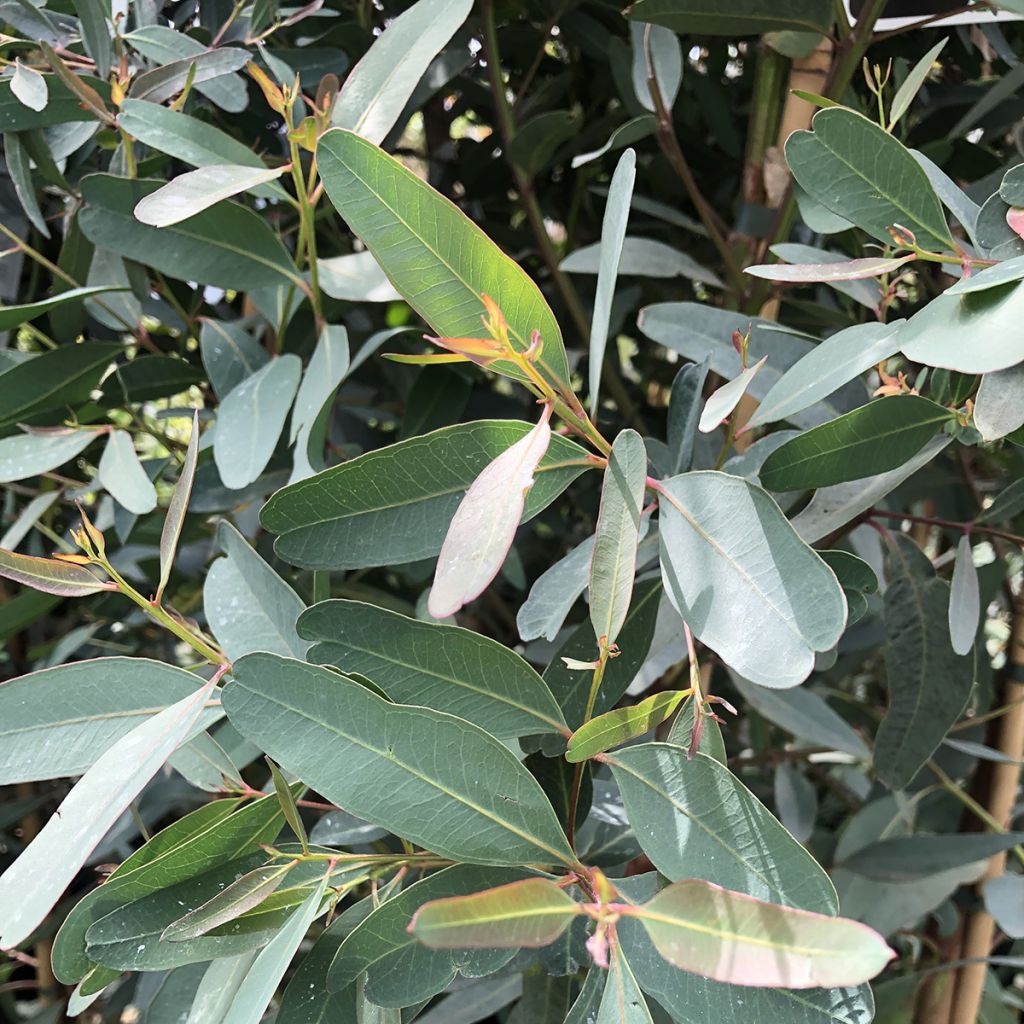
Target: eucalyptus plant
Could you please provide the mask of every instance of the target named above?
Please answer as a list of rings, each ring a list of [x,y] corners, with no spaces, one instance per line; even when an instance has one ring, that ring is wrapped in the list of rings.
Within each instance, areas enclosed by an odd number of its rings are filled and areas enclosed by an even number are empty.
[[[993,85],[983,80],[1024,38],[1013,21],[935,41],[931,19],[896,37],[875,25],[885,4],[868,2],[852,25],[827,2],[640,0],[624,13],[598,0],[544,6],[444,0],[382,5],[209,0],[60,3],[0,4],[0,124],[11,191],[0,313],[0,471],[10,523],[0,543],[7,681],[0,685],[1,995],[13,1017],[172,1020],[201,1024],[427,1022],[868,1024],[883,997],[885,1021],[961,1023],[1009,1012],[1024,926],[1023,835],[1013,830],[1024,733],[1021,446],[1024,442],[1024,173],[1005,108],[1020,63]],[[913,145],[936,115],[967,104],[945,147]],[[835,43],[819,93],[788,80]],[[988,145],[986,173],[963,173],[955,148]],[[749,109],[745,144],[723,102],[741,94]],[[695,101],[717,142],[691,146]],[[715,146],[744,158],[723,177]]]

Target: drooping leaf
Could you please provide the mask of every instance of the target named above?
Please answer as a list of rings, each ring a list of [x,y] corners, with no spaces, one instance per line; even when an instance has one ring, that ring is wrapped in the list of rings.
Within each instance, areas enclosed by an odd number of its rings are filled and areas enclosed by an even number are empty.
[[[857,922],[770,903],[699,880],[687,880],[666,887],[643,906],[629,908],[629,914],[638,917],[660,954],[676,966],[714,980],[734,984],[800,989],[858,985],[879,974],[895,955],[877,933]]]
[[[1024,361],[1007,369],[988,373],[983,376],[975,399],[974,410],[974,424],[985,441],[993,441],[1012,433],[1024,424]]]
[[[192,695],[196,689],[196,677],[178,668],[143,658],[110,657],[75,662],[23,675],[0,685],[0,785],[81,775],[120,738],[167,707]],[[210,725],[219,716],[204,712],[203,723]]]
[[[215,561],[208,571],[203,593],[205,614],[211,629],[228,657],[233,661],[253,651],[267,651],[288,657],[304,658],[310,645],[299,638],[295,625],[306,606],[288,583],[271,568],[228,521],[220,521],[217,530],[217,543],[226,557]]]
[[[168,506],[160,540],[160,577],[155,599],[159,604],[164,589],[169,580],[194,481],[199,449],[199,430],[198,411],[193,415],[192,430],[186,454]]]
[[[145,196],[136,204],[133,214],[141,223],[160,228],[179,223],[205,210],[219,202],[274,180],[283,174],[283,168],[269,169],[222,163],[207,165],[180,175]]]
[[[647,475],[647,454],[642,438],[633,430],[624,430],[616,436],[605,472],[590,570],[590,616],[598,642],[607,645],[615,643],[626,617],[632,595]]]
[[[225,202],[198,214],[185,223],[158,229],[138,222],[133,212],[138,203],[165,183],[156,180],[123,178],[107,174],[93,174],[83,178],[81,188],[86,205],[78,217],[83,234],[96,246],[140,262],[178,280],[191,280],[216,286],[246,290],[287,284],[304,285],[288,254],[266,220],[238,204]]]
[[[973,646],[977,632],[980,613],[980,600],[978,575],[974,562],[970,539],[965,533],[958,543],[954,565],[948,610],[948,622],[952,648],[957,655],[967,655]]]
[[[490,241],[465,215],[399,162],[352,132],[333,129],[320,138],[317,150],[318,164],[329,199],[372,253],[404,297],[441,337],[472,337],[480,335],[484,293],[492,298],[507,318],[511,341],[520,352],[528,349],[532,331],[539,331],[544,347],[536,365],[556,388],[568,383],[568,370],[560,329],[535,283]],[[494,368],[522,375],[513,364],[497,362]]]
[[[765,364],[769,357],[765,356],[756,363],[743,369],[737,376],[717,389],[707,398],[698,425],[700,431],[706,433],[711,432],[724,422],[733,412],[747,390],[754,377]]]
[[[431,949],[503,948],[542,947],[554,942],[583,910],[560,886],[545,878],[529,878],[475,894],[432,901],[421,906],[413,916],[408,931]]]
[[[828,29],[832,20],[832,8],[821,0],[793,0],[781,7],[772,0],[735,0],[724,10],[716,0],[640,0],[627,10],[628,17],[640,21],[663,25],[677,32],[701,35],[753,35],[771,31],[790,30],[822,33]]]
[[[156,507],[157,497],[154,486],[136,454],[132,436],[124,430],[113,430],[110,434],[99,463],[97,477],[102,486],[126,509],[136,515],[146,515]]]
[[[769,455],[759,474],[763,486],[774,491],[801,490],[835,485],[898,469],[921,450],[935,435],[939,428],[953,417],[951,412],[928,399],[915,395],[897,395],[878,400],[793,438]]]
[[[300,616],[298,627],[300,636],[317,642],[307,656],[312,663],[333,665],[343,672],[368,677],[397,702],[422,705],[474,722],[499,739],[535,733],[567,731],[560,709],[544,683],[531,666],[510,649],[489,638],[460,627],[419,621],[386,609],[354,601],[332,600],[315,605]]]
[[[886,637],[885,660],[890,696],[889,709],[878,730],[874,751],[875,773],[893,789],[906,787],[936,749],[949,729],[959,718],[968,699],[974,679],[974,656],[957,656],[952,647],[948,622],[949,593],[946,584],[935,576],[930,561],[907,535],[892,534],[887,560],[888,585],[884,597]]]
[[[63,597],[83,597],[104,590],[116,589],[116,585],[101,578],[100,570],[60,560],[23,555],[0,549],[0,576],[42,592]]]
[[[892,242],[888,229],[895,226],[910,230],[919,245],[926,248],[955,249],[940,203],[924,171],[910,153],[897,139],[871,120],[850,109],[836,107],[817,112],[812,122],[812,131],[798,131],[789,136],[785,146],[787,161],[796,180],[817,202],[886,243]]]
[[[590,335],[589,377],[591,417],[595,415],[598,407],[600,378],[609,328],[616,281],[628,219],[636,169],[636,155],[634,150],[628,148],[620,158],[611,181],[602,226],[601,255]]]
[[[897,321],[890,324],[871,323],[859,324],[838,332],[823,341],[789,368],[767,393],[746,425],[752,427],[786,419],[813,405],[847,383],[899,351],[898,329],[905,321]]]
[[[428,610],[434,618],[440,620],[452,615],[483,592],[498,573],[510,548],[524,512],[526,496],[534,484],[536,471],[550,444],[552,434],[549,423],[552,407],[547,404],[539,421],[526,435],[492,461],[471,484],[451,521],[439,554],[433,583],[428,600]]]
[[[661,523],[662,575],[668,597],[697,637],[722,656],[729,666],[760,685],[785,688],[801,682],[812,670],[815,652],[828,650],[838,642],[846,623],[846,602],[835,575],[799,537],[768,494],[739,478],[716,472],[690,472],[662,482]]]
[[[302,367],[300,358],[289,353],[277,357],[236,386],[221,402],[214,439],[214,459],[224,485],[235,490],[245,488],[260,476],[271,459],[298,388]]]
[[[658,870],[673,880],[696,877],[775,903],[833,915],[837,908],[836,894],[826,873],[726,767],[700,752],[690,761],[685,747],[662,743],[646,743],[606,755],[620,789],[631,822],[650,822],[649,827],[636,830],[639,842]]]
[[[469,15],[472,0],[420,0],[392,20],[347,76],[334,106],[331,121],[334,126],[351,130],[374,144],[380,144],[392,129],[434,57],[442,50]]]
[[[440,855],[481,864],[572,863],[572,856],[551,808],[537,783],[506,748],[475,726],[454,717],[422,708],[390,704],[351,680],[324,669],[258,652],[237,661],[223,698],[231,723],[284,767],[353,814],[392,830]],[[462,752],[456,759],[443,752],[457,748]]]
[[[573,733],[566,752],[566,760],[573,762],[583,761],[645,734],[671,716],[679,705],[688,695],[688,691],[675,690],[657,693],[634,705],[609,711],[590,720]]]
[[[13,948],[30,935],[46,916],[103,836],[193,727],[213,689],[212,682],[150,718],[124,736],[95,761],[33,841],[0,878],[0,948]]]
[[[4,483],[28,478],[58,468],[81,452],[100,435],[97,430],[78,430],[70,429],[18,435],[0,440],[0,482]]]
[[[279,535],[276,545],[278,555],[293,564],[311,568],[348,568],[402,563],[436,555],[463,493],[490,462],[528,433],[530,425],[515,421],[478,421],[445,428],[368,453],[277,492],[261,511],[262,526]],[[555,434],[526,500],[526,517],[536,515],[587,468],[583,448]]]

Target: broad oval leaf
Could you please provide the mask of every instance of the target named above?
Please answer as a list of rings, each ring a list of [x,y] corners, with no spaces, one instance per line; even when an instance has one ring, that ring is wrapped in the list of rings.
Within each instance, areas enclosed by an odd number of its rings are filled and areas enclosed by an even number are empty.
[[[582,911],[581,906],[558,885],[546,878],[529,878],[473,894],[432,901],[421,906],[413,916],[408,929],[420,942],[433,949],[506,948],[539,948],[553,943]]]
[[[524,512],[526,496],[534,483],[536,470],[549,447],[552,435],[549,422],[553,408],[548,404],[538,422],[529,433],[493,460],[471,484],[451,521],[439,554],[433,583],[428,600],[428,610],[433,617],[440,620],[452,615],[483,592],[498,573],[511,545]]]
[[[193,727],[213,689],[212,681],[118,739],[88,770],[40,832],[0,878],[0,948],[13,948],[25,940],[46,916],[105,834]]]
[[[562,713],[546,684],[530,665],[509,648],[489,638],[457,626],[423,622],[377,606],[346,600],[324,601],[303,612],[297,626],[304,639],[317,641],[307,656],[313,663],[333,665],[344,673],[367,676],[396,702],[426,706],[473,722],[499,738],[554,732],[568,734]]]
[[[948,621],[952,648],[957,655],[965,655],[969,653],[974,643],[978,628],[980,613],[980,599],[978,574],[974,562],[970,539],[966,534],[961,537],[957,547],[952,578],[948,612]]]
[[[117,590],[116,584],[102,580],[98,574],[102,570],[64,561],[24,555],[0,549],[0,576],[42,592],[64,597],[82,597],[104,590]]]
[[[243,489],[257,479],[269,463],[282,431],[298,387],[302,368],[301,359],[290,353],[276,358],[237,385],[223,400],[219,410],[214,438],[214,459],[223,482],[230,489]]]
[[[351,680],[327,670],[258,652],[236,661],[223,701],[231,723],[283,766],[351,813],[402,835],[437,854],[465,862],[512,866],[524,863],[575,863],[564,835],[541,788],[510,751],[479,728],[454,717],[422,708],[391,704]]]
[[[837,912],[837,899],[831,881],[814,859],[722,764],[699,752],[690,761],[686,748],[664,743],[649,743],[623,749],[607,757],[631,822],[648,823],[636,831],[637,839],[656,868],[672,880],[697,877],[767,901],[828,914]]]
[[[858,985],[878,975],[895,955],[879,934],[858,922],[770,903],[699,880],[687,880],[666,887],[643,906],[629,908],[628,913],[638,918],[662,956],[677,967],[717,981],[740,985],[797,989]]]
[[[97,476],[100,483],[116,501],[129,511],[136,515],[148,514],[157,506],[157,497],[155,488],[136,454],[132,436],[124,430],[112,430],[99,463]]]
[[[880,399],[791,439],[769,455],[759,473],[762,486],[774,491],[800,490],[831,486],[897,469],[918,453],[953,416],[950,411],[930,400],[916,395],[898,395]]]
[[[389,23],[348,75],[334,105],[331,118],[333,126],[351,130],[375,144],[380,144],[394,126],[435,55],[444,48],[471,12],[472,0],[419,0]]]
[[[397,289],[440,337],[473,337],[479,334],[485,294],[493,298],[508,320],[511,340],[521,352],[528,348],[532,331],[539,331],[545,347],[536,365],[556,388],[568,386],[569,374],[560,328],[536,284],[455,206],[392,157],[350,131],[334,129],[322,136],[317,147],[318,166],[330,201],[379,262]],[[495,369],[511,366],[515,376],[521,376],[516,367],[498,362]]]
[[[689,696],[689,691],[676,690],[657,693],[634,705],[609,711],[588,721],[571,735],[565,757],[569,762],[581,762],[645,734],[669,718],[683,700]]]
[[[531,430],[527,423],[487,420],[447,427],[363,455],[303,481],[285,487],[272,496],[261,512],[262,526],[279,535],[275,548],[279,556],[292,564],[310,568],[351,568],[402,563],[437,555],[463,493],[487,465]],[[536,515],[588,467],[585,451],[570,440],[554,435],[536,474],[536,482],[526,498],[526,519]]]
[[[21,480],[58,468],[81,452],[98,437],[100,432],[96,430],[77,430],[69,429],[19,435],[0,440],[0,483]]]
[[[134,209],[134,215],[141,223],[160,228],[179,223],[234,195],[268,183],[281,176],[283,169],[255,168],[231,164],[218,163],[207,165],[180,175],[139,200]]]
[[[918,245],[931,249],[955,249],[940,203],[926,174],[909,151],[893,136],[861,114],[847,108],[835,107],[817,112],[812,122],[812,131],[797,131],[788,137],[785,147],[787,161],[797,182],[818,203],[885,242],[890,243],[889,227],[898,226],[913,231]]]
[[[661,532],[662,576],[668,596],[693,633],[742,675],[765,686],[782,687],[798,685],[812,671],[815,652],[832,649],[845,628],[847,610],[844,595],[835,576],[815,552],[803,542],[766,492],[742,479],[717,472],[692,472],[661,482]]]
[[[631,600],[641,528],[647,469],[647,453],[642,438],[634,430],[624,430],[616,436],[605,472],[590,570],[590,617],[599,643],[610,645],[615,642],[625,620]]]

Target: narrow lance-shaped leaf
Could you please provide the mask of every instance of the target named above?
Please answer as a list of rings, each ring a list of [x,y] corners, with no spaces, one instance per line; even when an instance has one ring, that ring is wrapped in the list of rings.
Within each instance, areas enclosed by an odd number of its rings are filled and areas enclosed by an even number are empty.
[[[102,581],[91,568],[85,566],[59,560],[23,555],[0,549],[0,576],[43,592],[64,597],[81,597],[104,590],[117,589],[115,583]]]
[[[785,443],[767,458],[759,474],[763,485],[774,492],[825,487],[897,469],[918,453],[953,416],[951,412],[928,399],[915,395],[897,395],[877,400],[834,420],[814,428]]]
[[[979,581],[969,537],[965,534],[961,537],[957,547],[952,579],[948,612],[949,627],[952,647],[957,655],[965,655],[971,650],[977,633],[980,609]]]
[[[590,571],[590,617],[599,644],[609,646],[615,642],[629,608],[633,587],[647,473],[647,454],[642,438],[634,430],[623,430],[615,439],[605,472]]]
[[[636,153],[629,148],[620,158],[610,184],[602,225],[601,254],[590,336],[589,377],[591,416],[595,415],[598,406],[600,379],[609,327],[616,280],[626,231],[636,170]]]
[[[233,920],[264,902],[283,882],[291,869],[295,867],[298,861],[282,862],[259,867],[247,873],[219,892],[213,898],[168,926],[161,935],[161,941],[181,942],[201,936],[216,928]]]
[[[580,762],[641,736],[669,718],[682,701],[690,695],[689,689],[657,693],[632,706],[614,709],[590,720],[573,733],[567,748],[566,759],[571,762]]]
[[[737,376],[720,387],[707,398],[697,427],[701,432],[708,433],[717,428],[734,410],[743,396],[753,378],[767,361],[768,356],[764,356],[754,365],[744,368]]]
[[[159,605],[164,590],[169,580],[193,485],[197,463],[199,446],[199,433],[198,410],[193,414],[192,431],[184,461],[167,510],[160,540],[160,577],[155,599]]]
[[[140,222],[159,228],[178,223],[225,199],[277,179],[285,169],[263,169],[227,164],[211,164],[180,175],[140,200],[134,208],[134,215]]]
[[[11,82],[11,91],[22,104],[37,112],[44,110],[48,101],[48,89],[45,77],[33,69],[23,64],[16,59],[14,72]]]
[[[523,514],[526,495],[534,483],[534,474],[550,443],[551,433],[549,422],[553,410],[548,404],[536,426],[523,438],[496,458],[473,482],[455,513],[440,552],[433,586],[428,601],[428,610],[435,619],[445,619],[484,591],[500,570]]]
[[[739,985],[799,989],[857,985],[878,975],[895,954],[875,931],[857,922],[768,903],[697,879],[671,884],[641,907],[623,907],[621,912],[639,919],[661,956],[679,968],[722,982]]]
[[[408,927],[409,932],[430,948],[539,948],[553,943],[582,911],[582,907],[558,885],[544,878],[530,878],[471,895],[454,897],[426,903],[417,911]]]
[[[869,257],[840,262],[832,262],[817,264],[784,264],[778,263],[752,266],[745,268],[745,273],[761,278],[786,283],[796,283],[846,281],[874,278],[893,271],[908,262],[916,260],[916,253],[899,257]]]
[[[0,879],[0,949],[13,948],[25,940],[43,920],[106,833],[192,729],[214,687],[213,680],[189,696],[156,715],[120,739],[95,762],[61,804],[49,821]]]

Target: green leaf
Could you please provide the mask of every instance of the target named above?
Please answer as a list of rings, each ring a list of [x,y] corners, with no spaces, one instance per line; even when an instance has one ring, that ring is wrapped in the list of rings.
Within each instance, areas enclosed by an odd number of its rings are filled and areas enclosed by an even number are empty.
[[[269,356],[265,349],[255,341],[249,333],[235,323],[203,318],[200,330],[200,346],[203,363],[217,397],[222,400],[242,381],[255,373],[269,362]]]
[[[554,882],[544,878],[529,878],[473,894],[434,900],[421,906],[410,921],[409,932],[430,949],[450,949],[539,948],[554,942],[583,911],[580,905]]]
[[[602,996],[595,1019],[595,1024],[654,1024],[649,1008],[620,944],[616,941],[613,947]],[[590,973],[597,975],[596,967],[590,969]]]
[[[224,692],[225,709],[235,727],[291,772],[349,812],[384,827],[440,855],[480,864],[574,863],[563,833],[538,784],[505,747],[473,724],[424,708],[392,705],[351,680],[326,670],[259,652],[246,656],[234,664],[233,677]],[[443,752],[453,748],[461,753],[454,759]]]
[[[82,179],[81,187],[86,206],[78,216],[82,231],[93,244],[148,266],[177,280],[190,280],[226,288],[247,290],[287,283],[304,285],[286,250],[265,219],[238,204],[225,202],[196,215],[180,225],[158,229],[140,223],[132,214],[138,203],[165,183],[157,180],[123,178],[107,174],[91,174]]]
[[[235,387],[221,402],[214,439],[214,459],[223,482],[230,489],[241,490],[253,482],[263,473],[273,454],[298,388],[302,369],[301,361],[296,355],[289,353],[275,358]]]
[[[524,513],[526,496],[535,483],[535,474],[550,445],[552,434],[549,423],[553,406],[546,404],[538,422],[529,433],[499,455],[474,479],[453,516],[440,551],[427,605],[430,616],[439,620],[451,616],[483,593],[501,569]]]
[[[0,948],[10,948],[22,943],[42,922],[103,837],[193,727],[213,689],[212,682],[155,715],[125,735],[96,760],[39,833],[0,878]]]
[[[657,693],[634,705],[609,711],[590,720],[573,733],[567,748],[566,759],[571,762],[581,762],[645,734],[670,717],[689,692],[676,690]]]
[[[81,661],[46,669],[12,679],[0,686],[0,785],[83,775],[116,741],[156,714],[194,694],[200,679],[178,668],[143,658],[112,657]],[[205,712],[201,720],[205,726],[213,723],[219,715]]]
[[[142,465],[135,451],[133,437],[125,430],[113,430],[110,434],[98,467],[97,478],[100,483],[116,501],[133,514],[140,515],[149,514],[157,505],[157,496],[153,484]]]
[[[632,595],[647,475],[647,453],[642,438],[634,430],[625,430],[616,435],[604,477],[590,573],[590,617],[598,642],[609,646],[615,642],[626,618]]]
[[[636,155],[634,150],[628,148],[619,159],[611,181],[602,224],[601,252],[590,337],[589,378],[591,416],[595,417],[598,406],[600,379],[609,329],[616,282],[628,219],[636,171]]]
[[[948,40],[948,36],[936,44],[919,60],[909,72],[894,96],[890,107],[888,128],[890,132],[903,115],[909,108],[913,100],[924,83],[936,60]]]
[[[283,864],[274,863],[254,869],[233,882],[208,901],[171,924],[162,932],[161,941],[177,942],[200,937],[215,928],[231,921],[259,905],[283,883],[288,873],[298,862],[292,861]]]
[[[169,580],[194,481],[198,457],[200,432],[199,428],[198,411],[193,416],[191,436],[182,467],[168,506],[161,534],[159,549],[160,553],[160,577],[155,599],[159,605],[164,590]]]
[[[10,80],[10,90],[19,101],[25,106],[36,112],[40,112],[44,110],[48,102],[49,96],[46,78],[36,70],[23,64],[16,58],[14,74]]]
[[[229,659],[234,660],[254,651],[264,651],[304,659],[310,645],[299,638],[295,624],[306,606],[293,589],[260,556],[230,522],[222,521],[218,525],[216,537],[220,549],[227,557],[216,560],[209,569],[204,586],[204,609],[209,626]]]
[[[930,561],[907,535],[890,534],[891,546],[887,554],[887,587],[884,597],[886,639],[885,663],[890,693],[889,709],[877,732],[874,753],[875,771],[879,778],[894,790],[906,787],[933,753],[953,724],[959,719],[970,695],[975,676],[973,655],[959,656],[953,651],[948,624],[949,591],[947,585],[936,577]]]
[[[935,298],[910,318],[900,330],[898,337],[903,354],[912,361],[967,373],[986,373],[1009,368],[1021,362],[1021,351],[1014,334],[1024,312],[1024,282],[1016,281],[999,286],[963,293],[944,293]],[[970,345],[962,344],[965,336],[973,338]]]
[[[0,576],[42,592],[64,597],[83,597],[100,591],[117,589],[115,584],[103,580],[98,574],[100,570],[93,571],[88,567],[63,561],[18,554],[0,548]]]
[[[659,742],[629,747],[607,756],[631,822],[646,824],[636,829],[637,839],[657,869],[672,880],[695,877],[772,902],[834,915],[838,905],[831,881],[814,859],[722,764],[699,752],[689,761],[686,748]]]
[[[471,0],[420,0],[391,21],[347,76],[333,108],[331,121],[334,126],[352,131],[375,144],[380,144],[395,125],[432,60],[447,44],[468,16],[472,5]]]
[[[958,543],[954,564],[948,610],[948,622],[952,648],[957,655],[967,655],[973,646],[978,629],[979,617],[981,612],[978,575],[973,558],[973,552],[969,536],[964,534]]]
[[[0,430],[8,429],[17,423],[32,422],[47,413],[62,410],[65,416],[67,406],[74,406],[86,400],[107,367],[121,350],[121,345],[89,342],[58,347],[14,366],[0,374]]]
[[[824,0],[790,0],[782,7],[773,0],[734,0],[725,11],[717,0],[640,0],[627,9],[627,14],[631,19],[662,25],[681,33],[736,36],[760,34],[768,31],[791,30],[823,33],[832,25],[832,6]]]
[[[65,430],[56,429],[42,433],[31,433],[0,439],[0,482],[9,482],[25,479],[58,468],[88,447],[101,433],[97,430],[78,430],[69,428]]]
[[[915,395],[897,395],[880,399],[791,439],[769,455],[759,474],[763,486],[777,492],[825,487],[871,476],[899,468],[920,451],[935,435],[940,427],[952,419],[953,413],[928,399]]]
[[[561,711],[543,680],[518,654],[494,640],[456,626],[423,622],[374,605],[344,600],[332,600],[315,605],[301,614],[297,627],[302,638],[318,641],[308,653],[308,661],[335,666],[344,673],[366,676],[383,689],[391,699],[399,703],[423,705],[474,722],[493,735],[503,739],[534,733],[567,732]]]
[[[76,904],[62,926],[54,945],[53,962],[55,973],[63,983],[72,984],[83,979],[92,964],[86,954],[86,933],[91,925],[119,908],[159,891],[196,877],[223,863],[231,863],[259,851],[259,844],[272,842],[280,831],[283,819],[277,798],[272,795],[257,800],[239,809],[239,800],[218,800],[199,808],[158,833],[125,861],[100,888],[95,889]]]
[[[328,982],[331,992],[341,992],[365,974],[365,994],[377,1005],[388,1007],[410,1006],[445,989],[460,972],[468,977],[481,977],[499,970],[515,955],[509,950],[486,950],[456,953],[428,949],[410,933],[409,926],[417,909],[433,900],[468,895],[526,877],[525,871],[457,865],[443,870],[415,883],[379,906],[352,930],[339,949],[331,965]]]
[[[899,352],[898,329],[906,321],[897,321],[891,324],[863,323],[837,332],[823,341],[789,368],[767,393],[747,423],[748,428],[791,418],[795,414],[812,406],[873,367]]]
[[[160,228],[176,224],[205,210],[217,203],[270,182],[281,176],[283,169],[255,168],[231,164],[220,163],[207,165],[180,175],[148,194],[137,203],[133,211],[135,218],[144,224]]]
[[[350,131],[332,130],[322,136],[317,148],[318,165],[330,201],[372,253],[397,288],[440,337],[472,337],[480,335],[484,293],[494,299],[508,320],[511,340],[520,352],[528,349],[532,331],[540,331],[544,349],[536,365],[556,388],[567,386],[569,374],[559,326],[535,283],[457,208],[390,155]],[[506,370],[512,365],[499,362],[493,368]],[[522,376],[513,365],[513,375]]]
[[[918,245],[928,249],[955,250],[940,202],[924,171],[902,143],[869,119],[849,109],[837,107],[819,111],[812,121],[813,131],[796,131],[786,140],[786,157],[796,181],[815,201],[884,242],[892,243],[888,228],[896,225],[913,232]]]
[[[292,914],[280,930],[257,956],[239,989],[224,1019],[224,1024],[259,1024],[290,964],[312,922],[319,914],[329,878],[329,872],[324,875],[319,885]]]
[[[868,844],[840,862],[842,868],[868,878],[886,882],[907,882],[971,864],[983,862],[1024,842],[1024,832],[938,835],[918,835],[890,838]]]
[[[292,564],[310,568],[350,568],[403,563],[436,555],[464,491],[490,462],[530,430],[528,423],[493,420],[454,425],[365,454],[277,492],[261,511],[262,526],[280,535],[275,546],[278,555]],[[583,448],[555,434],[526,500],[526,519],[536,515],[587,468]]]
[[[988,373],[983,376],[975,398],[974,413],[974,424],[985,441],[997,440],[1019,429],[1024,423],[1024,362],[1007,369]]]
[[[798,989],[858,985],[876,976],[895,955],[879,935],[858,922],[773,904],[699,880],[688,880],[668,886],[641,907],[630,907],[628,913],[638,918],[662,956],[677,967],[719,982],[766,987]]]
[[[739,478],[716,472],[693,472],[662,481],[661,522],[662,575],[667,594],[696,637],[717,652],[732,669],[764,686],[790,687],[804,680],[813,668],[815,652],[830,650],[838,642],[846,623],[846,602],[835,576],[815,552],[802,541],[771,498],[761,489]],[[702,573],[694,574],[692,566],[701,565]]]
[[[733,332],[750,333],[747,359],[756,361],[767,355],[769,360],[749,384],[748,394],[760,402],[785,372],[815,348],[813,343],[770,322],[695,303],[659,303],[642,308],[638,318],[638,327],[645,336],[693,361],[710,360],[710,370],[723,378],[732,379],[742,371],[742,361],[732,342]],[[868,394],[860,382],[852,381],[837,390],[826,400],[793,414],[790,421],[797,427],[812,427],[863,404]]]

